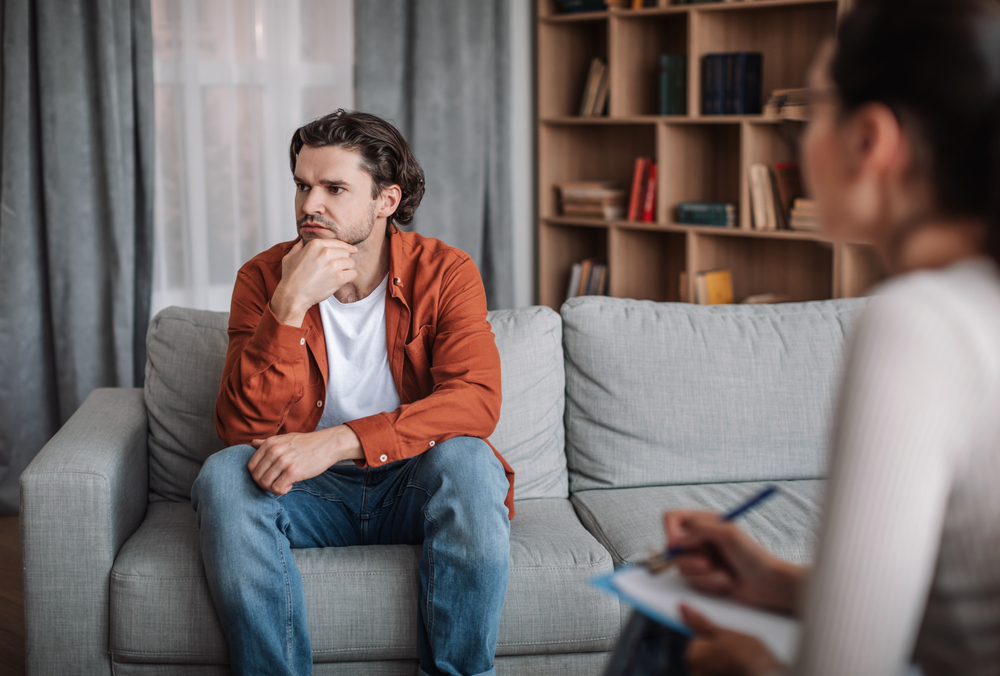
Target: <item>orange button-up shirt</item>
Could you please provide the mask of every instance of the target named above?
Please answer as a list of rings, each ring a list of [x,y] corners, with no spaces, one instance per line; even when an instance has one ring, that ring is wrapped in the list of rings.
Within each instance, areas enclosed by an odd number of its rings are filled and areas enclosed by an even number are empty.
[[[468,255],[439,241],[392,227],[390,234],[390,262],[386,309],[386,343],[391,372],[402,405],[393,411],[379,413],[345,423],[359,436],[365,457],[358,465],[374,467],[419,455],[440,442],[460,435],[485,439],[495,430],[501,406],[501,373],[499,356],[487,317],[485,294],[478,270]],[[215,411],[218,434],[228,446],[285,433],[314,431],[321,418],[327,392],[327,353],[319,305],[309,308],[301,328],[280,324],[268,304],[281,278],[281,261],[295,241],[279,244],[251,259],[240,269],[234,289],[229,322],[229,345]],[[505,503],[512,517],[514,471],[492,445],[510,483]]]

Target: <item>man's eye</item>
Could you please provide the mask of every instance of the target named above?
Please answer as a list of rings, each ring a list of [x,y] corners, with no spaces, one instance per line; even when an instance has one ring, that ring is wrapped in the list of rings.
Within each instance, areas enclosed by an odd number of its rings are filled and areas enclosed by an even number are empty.
[[[342,193],[344,189],[342,187],[334,186],[330,186],[328,189],[332,194],[337,195],[341,194]]]
[[[308,191],[309,187],[307,185],[299,183],[300,184],[296,184],[296,190],[300,192],[304,192]]]

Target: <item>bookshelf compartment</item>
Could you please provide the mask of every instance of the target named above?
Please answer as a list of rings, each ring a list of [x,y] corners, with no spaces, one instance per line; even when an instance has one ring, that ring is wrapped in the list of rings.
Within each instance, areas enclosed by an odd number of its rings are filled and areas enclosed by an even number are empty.
[[[741,10],[727,11],[692,11],[690,40],[692,44],[690,57],[693,61],[689,83],[692,111],[701,111],[701,59],[705,54],[724,52],[759,52],[763,54],[762,91],[762,103],[766,101],[774,89],[802,87],[806,84],[808,71],[818,50],[826,39],[834,37],[837,17],[837,3],[831,2],[796,5],[753,7],[755,3],[746,3]]]
[[[655,156],[655,125],[561,125],[542,125],[539,131],[539,154],[550,159],[539,170],[539,207],[542,218],[558,216],[558,199],[556,187],[559,182],[577,180],[614,181],[627,191],[630,187],[636,158],[640,156]]]
[[[609,295],[621,298],[632,298],[645,300],[678,302],[686,299],[687,294],[680,289],[680,274],[686,267],[686,235],[682,233],[616,228],[610,232],[609,259],[620,263],[609,268],[610,276]]]
[[[790,301],[806,301],[833,298],[833,246],[821,241],[770,239],[717,235],[691,234],[688,269],[694,273],[726,268],[732,272],[734,301],[739,302],[748,296],[767,293],[788,295]]]
[[[610,25],[609,60],[611,69],[610,116],[660,115],[660,54],[688,55],[688,14],[673,14],[645,17],[623,14],[612,17]]]
[[[539,225],[539,272],[538,283],[540,304],[549,306],[557,311],[566,298],[567,289],[573,264],[587,258],[608,258],[608,229],[604,227],[580,227],[569,225],[548,223],[543,221]],[[613,267],[609,265],[609,272],[613,273]]]
[[[740,227],[744,229],[752,229],[752,220],[749,177],[751,164],[762,163],[772,168],[776,162],[790,162],[799,163],[799,139],[804,127],[801,123],[794,122],[770,123],[766,124],[743,122],[742,127],[742,162],[740,182],[741,205],[745,205],[739,216]]]
[[[842,244],[835,247],[834,297],[841,298],[865,296],[873,287],[886,278],[887,272],[883,262],[875,250],[871,246],[860,244]]]
[[[668,122],[661,124],[659,131],[658,152],[659,164],[658,175],[659,187],[658,222],[669,223],[675,220],[676,207],[679,202],[695,200],[739,203],[741,171],[740,156],[740,126],[735,124],[672,124]]]
[[[607,42],[608,24],[605,18],[596,19],[561,23],[542,22],[539,26],[538,43],[538,101],[540,117],[555,117],[578,116],[592,58],[608,58]]]

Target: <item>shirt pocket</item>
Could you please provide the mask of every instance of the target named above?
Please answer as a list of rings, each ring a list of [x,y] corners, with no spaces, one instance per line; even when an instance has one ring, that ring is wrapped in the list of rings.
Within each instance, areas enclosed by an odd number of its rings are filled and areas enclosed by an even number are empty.
[[[422,399],[431,394],[434,384],[430,369],[432,365],[432,355],[435,333],[435,327],[431,325],[424,325],[410,341],[405,344],[404,349],[406,356],[403,369],[403,379],[404,389],[407,394],[415,393],[411,400]]]

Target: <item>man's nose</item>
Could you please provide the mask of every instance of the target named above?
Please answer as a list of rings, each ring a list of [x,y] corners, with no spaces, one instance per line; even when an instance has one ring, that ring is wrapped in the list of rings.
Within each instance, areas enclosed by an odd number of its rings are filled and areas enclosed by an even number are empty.
[[[303,212],[309,214],[320,214],[323,210],[323,203],[317,190],[310,190],[303,205]]]

